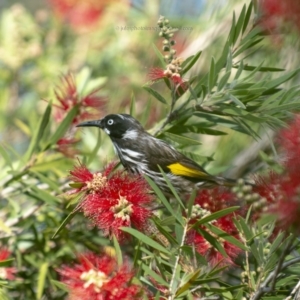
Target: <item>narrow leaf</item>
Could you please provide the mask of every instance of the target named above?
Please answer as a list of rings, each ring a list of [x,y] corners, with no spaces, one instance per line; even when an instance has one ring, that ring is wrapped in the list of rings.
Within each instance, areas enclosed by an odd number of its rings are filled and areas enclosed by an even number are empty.
[[[253,6],[252,1],[250,1],[246,14],[244,21],[243,27],[242,29],[242,33],[244,33],[248,25],[251,15]]]
[[[41,118],[35,130],[30,143],[27,151],[24,156],[24,160],[27,161],[30,159],[33,153],[36,149],[43,135],[45,129],[49,121],[51,112],[51,106],[49,103],[48,105],[43,116]]]
[[[239,99],[234,96],[235,95],[230,94],[229,96],[232,101],[240,107],[244,109],[246,109],[246,107]]]
[[[215,79],[216,75],[215,70],[215,61],[213,57],[212,57],[211,61],[209,74],[208,81],[208,91],[211,92],[215,84]]]
[[[179,144],[180,145],[201,145],[201,142],[197,140],[192,139],[184,136],[180,136],[175,134],[173,134],[169,132],[165,132],[162,134],[171,140]]]
[[[214,233],[219,237],[220,237],[225,240],[241,249],[245,251],[249,250],[248,248],[237,239],[231,235],[217,227],[211,224],[205,224],[205,225],[210,231]]]
[[[144,89],[153,96],[159,101],[164,104],[167,104],[167,102],[162,95],[161,95],[157,92],[151,88],[147,86],[143,86],[143,90]]]
[[[194,55],[185,60],[182,64],[182,69],[181,73],[182,75],[189,71],[197,61],[201,55],[202,53],[202,51],[199,51]]]
[[[47,145],[44,150],[48,149],[51,146],[56,144],[60,138],[62,138],[65,134],[69,128],[76,115],[78,114],[78,109],[79,111],[78,105],[76,105],[70,110],[64,119],[60,124],[53,135],[50,139],[48,144]]]
[[[115,236],[114,234],[113,236],[113,242],[116,253],[117,260],[118,266],[122,266],[123,262],[122,253],[120,246],[116,237]]]
[[[166,254],[170,254],[168,250],[158,243],[149,237],[135,229],[127,227],[121,227],[121,230],[130,234],[136,238],[140,241],[144,243],[157,250]]]
[[[151,45],[153,46],[154,51],[159,59],[162,67],[164,68],[166,64],[164,58],[164,57],[157,47],[156,46],[155,44]]]
[[[42,298],[45,285],[45,282],[48,270],[48,262],[43,262],[45,263],[42,263],[39,269],[38,281],[37,286],[37,292],[36,299],[38,299],[38,300]]]
[[[150,186],[156,194],[160,200],[161,200],[165,207],[170,213],[183,227],[184,225],[181,214],[180,216],[176,213],[175,212],[169,202],[166,198],[162,192],[155,183],[154,181],[147,176],[144,176],[146,180]]]
[[[206,224],[212,221],[220,218],[233,212],[239,208],[238,206],[234,206],[216,212],[209,215],[203,218],[202,218],[195,223],[190,226],[189,229],[194,229],[199,226],[203,224]]]
[[[233,44],[235,44],[242,30],[242,27],[244,23],[246,10],[246,6],[245,3],[241,12],[238,20],[236,24],[235,29],[233,41]]]
[[[59,233],[72,219],[75,216],[76,212],[77,211],[72,211],[64,220],[55,232],[52,237],[53,240]]]

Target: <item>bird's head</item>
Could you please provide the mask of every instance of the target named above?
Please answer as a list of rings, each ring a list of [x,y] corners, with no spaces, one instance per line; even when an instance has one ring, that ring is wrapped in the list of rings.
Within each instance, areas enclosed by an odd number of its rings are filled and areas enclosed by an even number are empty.
[[[144,132],[144,130],[141,124],[129,114],[109,114],[103,118],[98,120],[87,121],[79,124],[75,127],[98,127],[102,129],[113,139],[118,139],[122,138],[135,139],[141,131]]]

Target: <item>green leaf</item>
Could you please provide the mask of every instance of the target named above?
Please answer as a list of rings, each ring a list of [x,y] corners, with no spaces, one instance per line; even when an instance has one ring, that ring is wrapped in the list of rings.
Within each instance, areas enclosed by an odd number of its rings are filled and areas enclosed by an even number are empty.
[[[66,291],[64,292],[68,292],[70,291],[68,285],[65,284],[59,281],[51,279],[51,283],[55,286],[61,290]]]
[[[233,15],[231,27],[228,38],[228,42],[231,47],[233,44],[235,34],[235,30],[236,20],[235,12],[233,10]]]
[[[64,119],[56,130],[52,137],[50,137],[49,142],[45,148],[44,150],[48,149],[51,146],[56,144],[60,138],[62,138],[65,134],[66,133],[75,117],[78,113],[79,109],[78,105],[75,105],[68,113]]]
[[[173,217],[175,217],[178,222],[183,226],[184,226],[184,223],[181,215],[176,214],[169,202],[166,198],[162,192],[155,183],[152,179],[147,176],[144,176],[146,180],[158,197],[162,202],[165,207],[170,213]]]
[[[41,118],[34,132],[30,143],[28,149],[25,154],[24,157],[24,161],[26,161],[27,162],[31,157],[33,153],[36,149],[43,135],[45,129],[48,124],[50,118],[51,112],[51,106],[49,103],[48,105],[43,116]]]
[[[168,132],[164,132],[163,135],[168,138],[174,142],[178,143],[180,145],[201,145],[201,142],[198,141],[187,137],[178,135]]]
[[[207,241],[216,249],[222,254],[225,258],[228,257],[228,256],[224,248],[221,244],[215,237],[211,235],[205,230],[200,227],[199,227],[195,229],[198,233],[204,237],[206,241]]]
[[[169,255],[170,253],[167,249],[152,239],[140,232],[132,228],[128,227],[121,227],[121,230],[130,234],[136,238],[140,241],[159,251]]]
[[[57,203],[60,203],[60,200],[56,197],[47,192],[47,191],[40,189],[36,186],[32,186],[31,185],[30,190],[28,193],[30,196],[38,199],[52,206],[55,205],[57,205]]]
[[[14,260],[15,260],[14,258],[10,258],[10,259],[1,260],[0,262],[0,266],[1,268],[4,267],[9,267]]]
[[[181,74],[183,75],[190,70],[197,61],[201,55],[202,53],[202,51],[198,51],[195,55],[193,55],[185,60],[182,64],[182,69]]]
[[[246,109],[246,107],[239,99],[234,96],[235,95],[230,94],[229,96],[230,98],[235,104],[244,109]]]
[[[243,70],[244,70],[244,66],[243,61],[242,59],[239,65],[238,64],[238,69],[235,75],[234,80],[237,80],[240,76],[241,75]],[[235,64],[233,67],[234,68],[236,68]]]
[[[294,77],[295,75],[299,73],[300,69],[296,69],[296,70],[291,71],[284,75],[280,76],[280,77],[269,81],[265,86],[268,89],[273,89],[278,86]]]
[[[159,59],[162,67],[165,68],[166,64],[165,59],[164,61],[164,57],[163,55],[160,51],[156,46],[157,45],[153,44],[152,45],[155,53]]]
[[[226,72],[222,78],[220,80],[218,84],[218,88],[217,86],[218,91],[221,91],[223,88],[227,83],[230,77],[231,73],[231,71],[227,71],[229,72]]]
[[[252,40],[248,40],[248,41],[244,43],[233,52],[233,58],[235,58],[246,50],[251,48],[258,44],[259,43],[265,38],[262,37],[256,37],[256,38]],[[247,68],[247,66],[244,67]]]
[[[238,20],[235,27],[234,35],[233,40],[233,44],[235,44],[242,30],[242,27],[244,23],[246,10],[246,6],[244,3],[244,5],[241,12]]]
[[[206,224],[212,221],[220,218],[233,212],[238,209],[239,209],[239,206],[234,206],[232,207],[231,207],[218,211],[207,216],[202,218],[193,224],[189,227],[189,231],[190,229],[194,229],[197,227],[201,225]]]
[[[159,101],[164,104],[167,104],[167,102],[164,98],[163,96],[162,96],[157,92],[151,88],[147,86],[143,86],[143,90],[144,89],[153,96]]]
[[[142,268],[145,272],[145,276],[149,274],[151,278],[152,278],[158,283],[166,287],[170,286],[169,285],[164,279],[151,269],[145,264],[142,264]]]
[[[245,251],[246,251],[250,250],[242,243],[237,239],[231,235],[217,227],[211,224],[206,223],[205,225],[208,229],[219,237],[236,246],[241,249]]]
[[[181,206],[181,208],[183,208],[184,210],[185,206],[183,204],[183,203],[175,189],[171,183],[169,179],[166,175],[162,168],[158,165],[158,167],[164,178],[169,188],[176,199]]]
[[[212,57],[211,61],[209,74],[208,81],[208,91],[211,92],[215,84],[216,74],[215,65],[215,61],[213,57]]]
[[[183,293],[187,291],[192,287],[193,283],[198,277],[201,271],[202,270],[198,269],[197,270],[189,274],[187,274],[183,277],[180,285],[177,291],[176,292],[175,296],[177,297]]]
[[[53,240],[59,233],[72,219],[75,216],[76,212],[76,211],[72,211],[64,220],[55,232],[52,237]]]
[[[58,193],[61,193],[61,190],[57,182],[55,182],[48,177],[39,172],[30,170],[30,174],[37,177],[44,183],[48,184],[50,188]]]
[[[242,29],[242,33],[244,33],[248,25],[251,15],[253,6],[252,1],[250,1],[246,14],[244,21],[243,27]]]
[[[48,262],[45,262],[41,264],[39,270],[38,279],[37,288],[37,292],[36,299],[38,299],[38,300],[42,298],[45,285],[45,282],[48,270],[48,266],[49,266]]]
[[[117,239],[115,235],[113,235],[113,242],[116,253],[117,260],[118,266],[122,266],[123,262],[122,253],[120,246]]]
[[[263,108],[257,110],[263,112],[271,115],[280,112],[291,111],[295,110],[299,110],[300,108],[300,102],[298,103],[290,103],[282,105],[272,108]]]

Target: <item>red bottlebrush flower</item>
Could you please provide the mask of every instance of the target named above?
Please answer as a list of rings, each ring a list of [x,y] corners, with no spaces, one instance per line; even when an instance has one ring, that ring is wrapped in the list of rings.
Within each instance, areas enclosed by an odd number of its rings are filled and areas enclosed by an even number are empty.
[[[14,280],[15,278],[14,273],[16,272],[16,268],[14,267],[0,267],[0,279],[7,280]],[[11,253],[11,252],[4,248],[0,249],[0,262],[7,260],[10,257]]]
[[[293,24],[300,29],[300,21],[299,17],[300,13],[300,2],[297,0],[287,0],[283,1],[269,0],[260,1],[262,13],[261,21],[260,22],[264,27],[272,32],[275,29],[281,26],[284,22],[288,22]]]
[[[300,166],[300,136],[299,132],[300,124],[300,117],[298,114],[291,123],[290,123],[288,128],[284,129],[281,130],[278,135],[278,142],[282,148],[284,157],[284,163],[283,161],[284,167],[285,165],[288,170],[293,170],[298,171]]]
[[[152,68],[148,74],[150,81],[155,82],[160,80],[164,78],[170,79],[175,85],[175,86],[180,87],[183,91],[184,92],[188,89],[188,85],[187,82],[184,81],[179,73],[173,73],[167,70],[164,70],[160,68]]]
[[[275,174],[271,172],[266,176],[258,178],[256,184],[256,191],[262,198],[263,202],[268,204],[263,211],[269,214],[275,215],[277,220],[277,228],[285,230],[290,229],[300,232],[300,222],[299,218],[300,208],[299,192],[300,188],[300,175],[299,171],[300,165],[300,136],[299,132],[300,120],[300,116],[296,116],[294,120],[290,124],[288,128],[284,129],[279,132],[277,140],[281,147],[283,159],[283,166],[285,169],[282,174]]]
[[[72,148],[74,147],[72,146],[80,141],[78,139],[70,138],[61,138],[57,143],[57,150],[63,154],[67,157],[73,157],[78,153],[76,149]]]
[[[269,174],[268,177],[262,177],[257,180],[256,185],[256,190],[258,194],[262,197],[264,203],[268,203],[268,205],[264,207],[263,211],[268,214],[272,214],[276,217],[277,225],[278,229],[286,230],[290,229],[294,230],[298,232],[300,231],[300,219],[299,221],[300,207],[299,193],[300,183],[300,174],[297,172],[287,172],[287,173],[279,175],[272,173]]]
[[[58,270],[61,276],[61,281],[68,286],[70,291],[69,300],[80,300],[84,299],[95,300],[123,300],[142,299],[144,292],[144,290],[142,286],[131,283],[134,273],[126,263],[120,267],[118,266],[115,258],[104,254],[101,257],[93,253],[88,253],[78,256],[79,263],[71,267],[69,266],[64,266]]]
[[[76,181],[74,185],[75,189],[72,193],[85,192],[83,199],[79,206],[86,216],[92,219],[95,224],[107,235],[115,234],[120,241],[126,236],[120,229],[120,227],[126,227],[133,226],[140,230],[143,229],[152,213],[145,207],[152,202],[153,198],[148,192],[148,188],[147,184],[143,178],[139,176],[130,176],[127,174],[119,171],[111,173],[114,165],[110,165],[101,173],[92,174],[84,165],[80,165],[70,172],[71,178]]]
[[[236,198],[234,194],[223,188],[218,187],[208,190],[200,190],[196,198],[194,208],[196,217],[202,217],[210,215],[210,214],[223,209],[236,203]],[[219,240],[229,257],[225,257],[214,248],[207,240],[195,230],[191,230],[187,236],[187,243],[193,245],[200,254],[206,257],[210,264],[214,266],[218,263],[225,264],[233,264],[233,261],[241,251],[238,247],[224,240]],[[213,221],[213,225],[217,227],[238,239],[239,239],[238,232],[234,225],[233,220],[234,213],[232,213]],[[202,229],[214,236],[214,234],[208,231],[207,227],[201,226]],[[197,220],[195,219],[191,221],[192,225]]]
[[[86,119],[95,117],[95,114],[89,112],[89,108],[98,108],[104,105],[103,99],[95,94],[100,90],[98,89],[93,91],[85,96],[80,96],[77,90],[76,84],[74,76],[70,73],[61,77],[62,81],[61,85],[57,87],[55,93],[56,97],[60,104],[56,106],[57,110],[56,111],[55,118],[57,122],[61,122],[69,111],[76,105],[78,105],[79,109],[77,116],[73,119],[72,123],[76,124],[81,121]]]
[[[49,0],[51,5],[58,16],[64,19],[73,26],[74,29],[84,29],[93,27],[98,21],[101,17],[105,8],[110,1],[86,0]]]

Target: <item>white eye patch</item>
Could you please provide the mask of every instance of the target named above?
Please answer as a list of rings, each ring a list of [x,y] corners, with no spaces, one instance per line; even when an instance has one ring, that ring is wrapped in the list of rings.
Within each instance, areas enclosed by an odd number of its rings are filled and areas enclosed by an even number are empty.
[[[108,125],[112,125],[114,123],[113,119],[109,119],[107,122]]]

